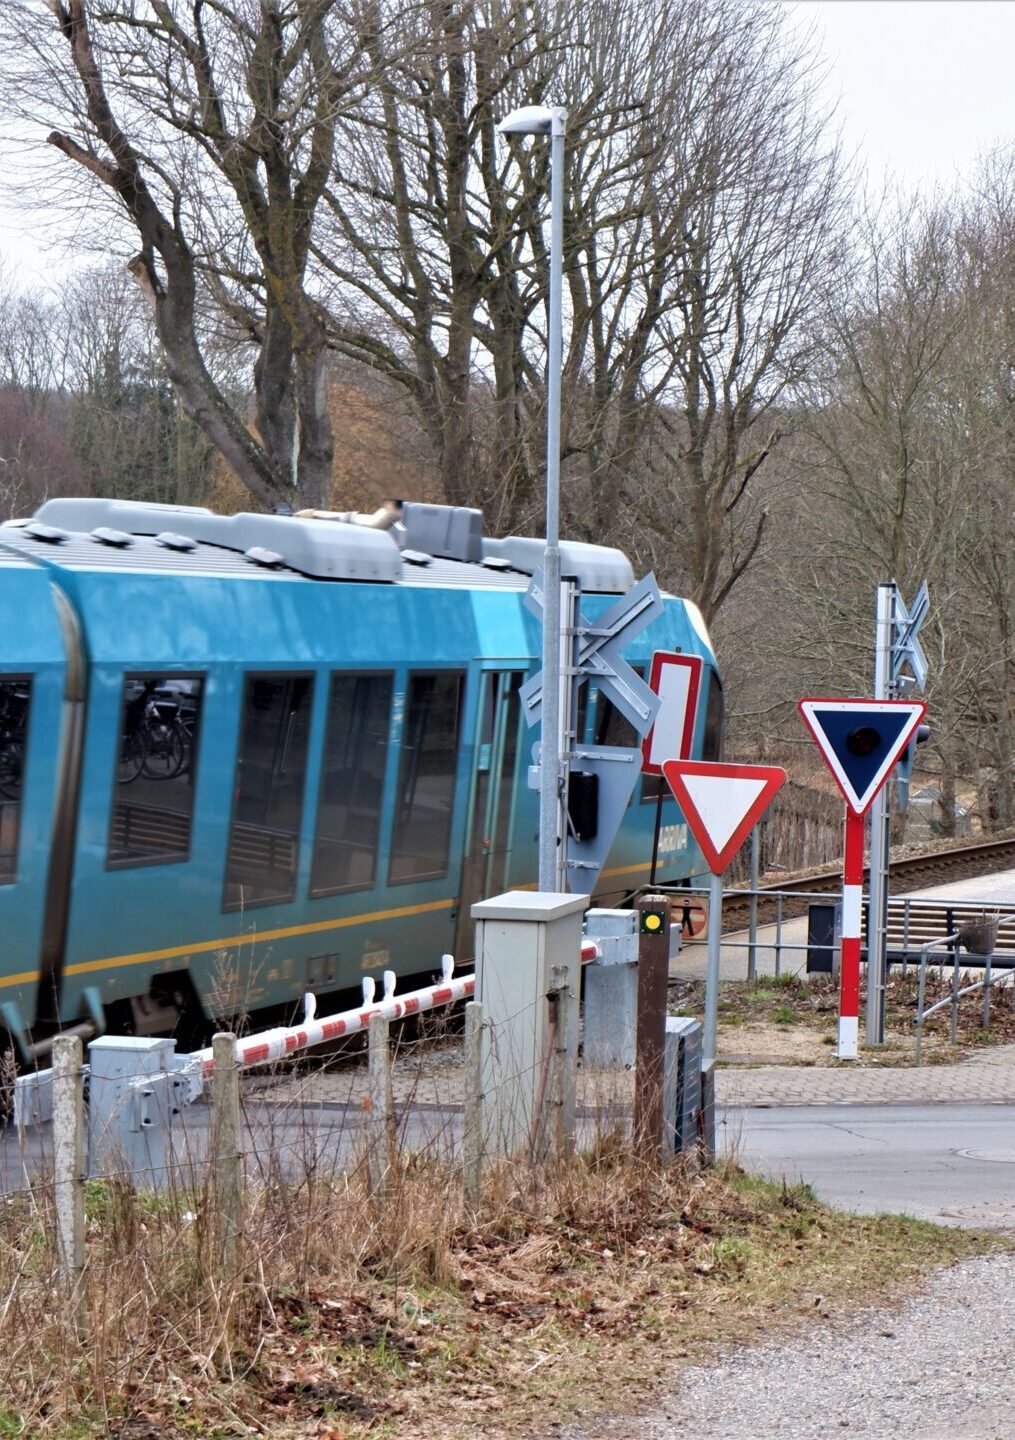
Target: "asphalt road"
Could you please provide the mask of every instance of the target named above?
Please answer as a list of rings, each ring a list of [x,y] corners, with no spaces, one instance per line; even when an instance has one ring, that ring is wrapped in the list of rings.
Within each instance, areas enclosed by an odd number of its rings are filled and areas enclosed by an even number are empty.
[[[869,1106],[838,1105],[821,1107],[731,1108],[721,1112],[720,1144],[747,1169],[792,1182],[806,1180],[820,1197],[837,1207],[861,1213],[896,1212],[945,1223],[1015,1229],[1015,1106],[992,1104],[881,1105]]]
[[[724,1108],[719,1115],[719,1145],[748,1169],[791,1182],[808,1181],[821,1198],[843,1209],[864,1213],[899,1212],[940,1222],[1015,1229],[1015,1106],[999,1104],[940,1104]],[[363,1156],[364,1114],[358,1106],[332,1105],[304,1109],[253,1104],[244,1108],[249,1174],[270,1173],[272,1154],[282,1170],[294,1176],[305,1174],[308,1165],[326,1170],[345,1166]],[[0,1136],[0,1193],[19,1190],[30,1176],[45,1176],[50,1167],[51,1138],[48,1126],[26,1135],[21,1145],[13,1127]],[[452,1159],[457,1148],[460,1115],[452,1109],[421,1107],[402,1120],[403,1143]],[[203,1156],[209,1112],[205,1105],[190,1110],[178,1155],[198,1164]]]

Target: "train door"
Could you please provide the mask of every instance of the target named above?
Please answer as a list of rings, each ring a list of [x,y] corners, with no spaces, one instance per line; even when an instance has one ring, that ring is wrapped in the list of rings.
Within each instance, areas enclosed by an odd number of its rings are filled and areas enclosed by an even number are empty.
[[[470,907],[480,900],[504,891],[513,838],[514,801],[520,752],[520,716],[519,691],[525,675],[523,670],[483,671],[475,743],[455,945],[455,957],[461,964],[474,958],[474,927]]]
[[[0,962],[0,1050],[10,1034],[28,1060],[30,1033],[39,1012],[53,1013],[65,918],[76,795],[76,755],[82,691],[81,649],[75,616],[65,598],[41,569],[0,564],[0,928],[6,940]]]

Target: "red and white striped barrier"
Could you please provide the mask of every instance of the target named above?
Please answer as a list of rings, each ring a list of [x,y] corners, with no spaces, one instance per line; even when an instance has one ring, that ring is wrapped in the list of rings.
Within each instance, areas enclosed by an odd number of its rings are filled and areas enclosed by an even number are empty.
[[[393,971],[384,972],[384,996],[378,1003],[373,1001],[375,983],[372,978],[363,979],[364,1003],[362,1008],[319,1019],[315,1018],[315,999],[311,994],[306,997],[307,1015],[302,1025],[278,1028],[236,1042],[237,1064],[241,1067],[269,1064],[319,1044],[355,1034],[368,1028],[371,1017],[379,1014],[390,1020],[396,1020],[454,1003],[473,996],[475,987],[475,975],[468,975],[456,980],[453,975],[454,963],[450,955],[442,957],[443,982],[394,998],[397,977]],[[213,1073],[212,1048],[193,1053],[191,1060],[206,1076]]]
[[[414,991],[396,999],[394,994],[397,978],[394,971],[384,971],[384,994],[380,1001],[374,1002],[375,981],[369,977],[363,980],[363,1007],[320,1019],[315,1018],[316,1000],[309,993],[306,998],[306,1015],[302,1025],[278,1028],[238,1041],[236,1047],[237,1064],[242,1068],[270,1064],[325,1042],[353,1035],[368,1028],[371,1017],[378,1014],[394,1021],[471,998],[475,990],[475,974],[454,978],[454,958],[446,954],[442,958],[442,982]],[[211,1046],[189,1056],[190,1065],[210,1077],[214,1068]],[[584,941],[581,948],[581,960],[584,965],[599,957],[599,947],[594,941]]]

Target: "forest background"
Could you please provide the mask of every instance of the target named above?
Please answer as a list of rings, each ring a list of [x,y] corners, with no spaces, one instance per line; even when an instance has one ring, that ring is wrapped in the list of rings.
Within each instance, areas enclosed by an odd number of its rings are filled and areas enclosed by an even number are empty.
[[[636,568],[698,603],[713,631],[726,679],[731,756],[812,760],[794,705],[803,693],[870,693],[874,586],[894,577],[908,598],[926,578],[934,606],[922,636],[929,655],[932,738],[919,757],[936,782],[935,826],[947,835],[970,803],[987,830],[1015,820],[1015,586],[1011,500],[1015,460],[1015,151],[993,149],[958,186],[928,198],[863,188],[842,150],[809,39],[767,0],[537,0],[6,0],[0,12],[0,111],[31,157],[20,196],[68,225],[76,260],[48,283],[25,288],[0,270],[0,514],[25,514],[49,494],[80,493],[253,509],[308,505],[368,511],[390,495],[480,507],[490,534],[541,533],[543,523],[548,195],[547,146],[497,136],[496,121],[522,103],[566,106],[562,534],[625,548]]]

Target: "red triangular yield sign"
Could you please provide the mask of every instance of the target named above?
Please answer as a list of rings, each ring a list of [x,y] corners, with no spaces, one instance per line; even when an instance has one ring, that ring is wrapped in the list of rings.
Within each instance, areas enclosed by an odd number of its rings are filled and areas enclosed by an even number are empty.
[[[718,875],[724,871],[786,778],[786,772],[779,767],[683,760],[663,762],[663,772],[678,802],[711,871]]]

